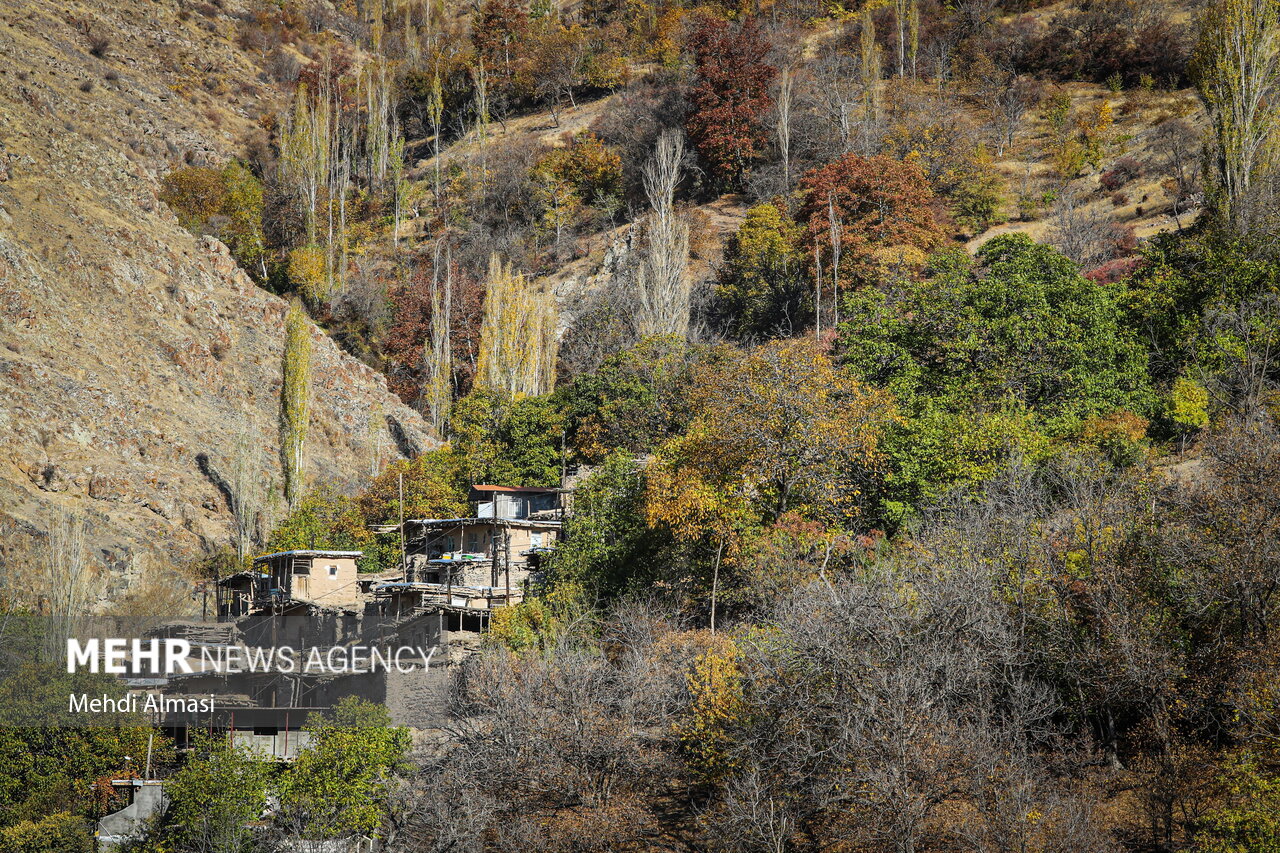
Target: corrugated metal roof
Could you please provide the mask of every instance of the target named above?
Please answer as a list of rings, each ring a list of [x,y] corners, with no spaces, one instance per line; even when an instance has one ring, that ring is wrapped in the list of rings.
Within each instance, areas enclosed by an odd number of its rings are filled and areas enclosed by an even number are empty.
[[[541,487],[523,487],[492,485],[475,485],[470,488],[474,491],[492,491],[505,492],[536,493],[541,494],[558,492],[558,489]]]
[[[436,519],[406,519],[405,524],[410,524],[426,526],[463,525],[489,526],[496,525],[520,527],[524,526],[535,528],[561,528],[562,522],[558,521],[546,521],[530,519],[522,519],[502,517],[470,517],[468,518]]]
[[[358,558],[364,555],[362,551],[305,550],[293,550],[268,554],[259,556],[254,559],[254,564],[274,558],[285,556],[308,557]]]

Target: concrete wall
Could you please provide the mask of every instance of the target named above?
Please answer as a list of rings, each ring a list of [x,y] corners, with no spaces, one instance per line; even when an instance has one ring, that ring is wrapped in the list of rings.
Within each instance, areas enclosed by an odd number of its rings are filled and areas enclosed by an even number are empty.
[[[98,821],[99,850],[110,850],[141,834],[143,821],[164,810],[168,803],[160,781],[147,780],[133,787],[133,801],[129,806],[105,816]]]
[[[278,729],[251,729],[247,730],[235,730],[232,736],[232,741],[235,746],[244,748],[264,758],[294,759],[301,750],[310,744],[313,738],[309,732],[299,729],[292,730]]]

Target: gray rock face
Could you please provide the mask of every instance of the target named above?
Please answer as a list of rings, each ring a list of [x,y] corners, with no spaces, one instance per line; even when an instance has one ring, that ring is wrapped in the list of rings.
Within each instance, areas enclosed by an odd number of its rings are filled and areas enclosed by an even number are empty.
[[[254,130],[250,115],[274,106],[248,56],[234,45],[235,18],[181,19],[178,4],[150,3],[144,15],[131,4],[95,4],[88,13],[113,42],[105,60],[92,57],[64,6],[43,0],[21,0],[0,21],[0,52],[15,63],[0,78],[0,136],[4,166],[0,189],[0,573],[7,577],[30,566],[32,549],[54,516],[71,510],[85,519],[99,602],[110,599],[142,564],[175,569],[231,541],[230,507],[207,469],[227,470],[244,434],[258,451],[260,483],[279,492],[279,402],[286,302],[252,284],[219,241],[188,234],[156,197],[161,176],[183,161],[223,161]],[[387,460],[434,445],[424,421],[390,392],[382,375],[343,352],[318,328],[313,331],[313,387],[306,473],[315,481],[352,489]],[[97,81],[88,92],[79,83]]]

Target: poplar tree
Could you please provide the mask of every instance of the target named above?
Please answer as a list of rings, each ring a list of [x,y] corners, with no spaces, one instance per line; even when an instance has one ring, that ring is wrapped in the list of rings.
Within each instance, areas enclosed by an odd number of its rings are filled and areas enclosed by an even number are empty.
[[[777,117],[775,129],[780,159],[783,171],[783,182],[784,196],[791,188],[791,175],[790,170],[791,160],[792,110],[794,99],[794,74],[791,68],[785,68],[780,72],[778,95],[776,101]]]
[[[489,109],[489,84],[484,61],[480,60],[474,70],[473,75],[475,91],[476,132],[480,158],[480,174],[479,179],[482,202],[485,198],[488,181],[487,158],[487,147],[491,117]]]
[[[442,186],[441,139],[443,128],[444,101],[442,84],[438,66],[433,76],[428,105],[428,115],[432,126],[433,144],[434,179],[434,196],[437,207],[441,206],[443,201]]]
[[[385,63],[379,63],[377,69],[370,67],[365,77],[366,125],[365,130],[366,168],[367,178],[371,190],[385,185],[393,169],[393,158],[398,130],[393,112],[394,100],[388,81]]]
[[[864,154],[869,156],[873,151],[873,130],[879,119],[880,111],[880,101],[879,84],[882,69],[881,60],[881,50],[876,41],[876,32],[871,8],[866,8],[861,14],[860,71],[863,90],[863,112],[862,133]]]
[[[305,459],[304,452],[308,426],[311,385],[311,324],[301,306],[295,302],[290,308],[286,318],[281,397],[281,444],[286,500],[291,508],[295,507],[303,491]]]
[[[686,274],[688,255],[688,226],[678,217],[674,205],[674,193],[680,178],[680,165],[683,155],[683,137],[678,132],[666,131],[659,137],[654,156],[644,168],[644,186],[652,211],[649,218],[647,255],[637,273],[639,303],[638,328],[641,335],[673,335],[687,338],[690,316],[690,289]]]
[[[86,527],[84,517],[75,512],[63,511],[55,516],[47,532],[40,555],[43,570],[42,585],[45,592],[42,610],[47,616],[47,627],[44,638],[45,652],[50,660],[56,660],[65,651],[67,639],[75,636],[86,616],[90,602],[90,571],[87,558]]]
[[[231,459],[230,475],[227,483],[234,527],[237,558],[242,561],[251,554],[257,530],[257,519],[263,505],[262,484],[263,473],[259,448],[255,441],[257,435],[246,416],[242,415],[236,421],[236,438]]]
[[[1208,108],[1216,147],[1214,161],[1220,183],[1220,207],[1226,221],[1237,230],[1247,227],[1249,214],[1245,200],[1257,183],[1272,172],[1276,164],[1277,120],[1280,114],[1280,3],[1275,0],[1217,0],[1205,12],[1194,64],[1199,90]]]
[[[380,63],[376,69],[370,67],[365,78],[365,144],[367,183],[371,192],[379,191],[390,192],[393,208],[392,245],[398,245],[401,210],[404,142],[395,112],[395,96],[385,63]]]
[[[906,76],[908,49],[908,35],[910,28],[911,9],[913,5],[912,0],[893,0],[898,46],[898,68],[897,75],[900,79]]]
[[[494,253],[490,261],[477,367],[477,384],[494,390],[508,399],[547,393],[554,387],[558,316],[553,295],[543,286],[514,271]]]
[[[353,151],[355,147],[354,130],[344,121],[338,132],[337,144],[338,152],[334,172],[334,189],[337,196],[339,213],[338,258],[337,268],[340,289],[345,289],[349,250],[348,243],[347,196],[351,181]],[[334,252],[331,246],[330,256]]]
[[[919,52],[920,34],[920,9],[918,0],[912,0],[907,10],[908,40],[907,47],[908,57],[912,78],[916,79],[918,75],[917,65]]]
[[[444,437],[447,429],[447,417],[452,398],[452,347],[451,332],[452,310],[452,261],[449,251],[445,252],[443,286],[441,286],[441,255],[437,244],[433,265],[431,300],[431,324],[429,337],[424,346],[423,398],[427,407],[430,423],[438,436]]]
[[[286,186],[295,185],[303,198],[307,240],[310,245],[317,242],[317,223],[321,194],[327,188],[330,171],[330,129],[331,119],[328,97],[311,98],[303,85],[295,97],[294,109],[287,121],[281,139],[280,148],[281,152],[280,165],[282,183]]]

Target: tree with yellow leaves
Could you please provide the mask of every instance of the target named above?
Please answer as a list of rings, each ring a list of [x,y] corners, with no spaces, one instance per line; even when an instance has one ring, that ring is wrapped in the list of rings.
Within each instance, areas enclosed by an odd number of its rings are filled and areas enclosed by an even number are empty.
[[[281,453],[284,466],[285,496],[290,508],[294,507],[301,496],[304,484],[305,468],[304,451],[308,425],[311,388],[311,324],[301,306],[295,302],[286,316],[281,397]]]
[[[332,115],[328,94],[322,92],[318,98],[312,98],[303,85],[295,96],[293,112],[287,117],[280,141],[280,172],[282,185],[296,187],[303,199],[307,241],[310,246],[317,242],[317,227],[319,207],[327,190],[332,157],[331,142]]]
[[[675,726],[675,732],[684,753],[694,771],[706,781],[720,782],[739,768],[735,753],[737,729],[744,723],[749,709],[743,697],[741,664],[738,658],[738,650],[733,640],[723,636],[713,637],[709,648],[694,660],[686,676],[690,704]]]
[[[490,261],[477,367],[477,383],[510,399],[547,393],[554,387],[558,315],[553,295],[543,286],[512,270],[510,264],[504,264],[495,253]]]
[[[423,386],[422,395],[430,422],[437,435],[443,438],[447,432],[448,411],[453,399],[452,326],[453,288],[453,266],[450,252],[447,246],[443,266],[440,262],[440,245],[437,241],[432,269],[430,334],[423,346]],[[444,270],[443,288],[440,281],[442,265]]]

